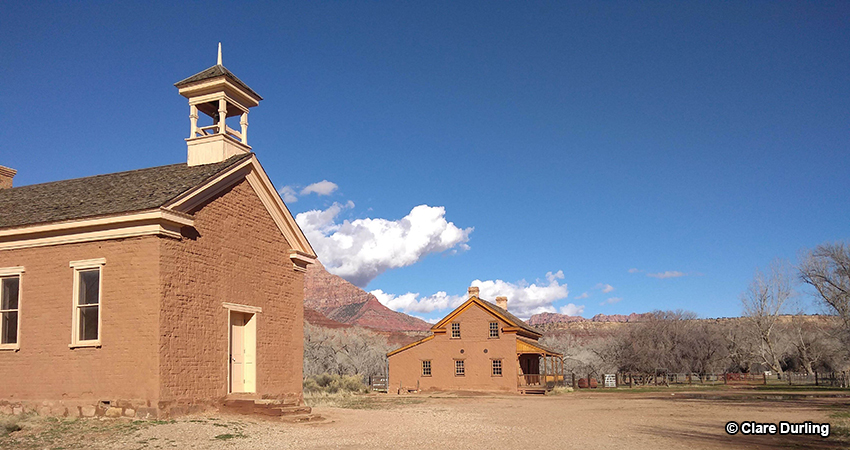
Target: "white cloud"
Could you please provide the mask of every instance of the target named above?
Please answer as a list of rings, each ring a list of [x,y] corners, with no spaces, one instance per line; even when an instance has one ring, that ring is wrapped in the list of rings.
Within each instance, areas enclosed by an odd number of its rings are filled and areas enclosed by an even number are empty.
[[[338,189],[338,185],[334,183],[327,180],[323,180],[309,185],[302,189],[300,193],[302,195],[306,195],[311,193],[315,193],[321,196],[325,196],[329,195]]]
[[[562,314],[573,316],[580,316],[583,312],[585,308],[585,305],[577,306],[573,303],[569,303],[569,304],[562,306],[559,311]]]
[[[501,280],[473,280],[469,285],[479,287],[481,298],[493,302],[497,296],[508,296],[508,310],[520,317],[528,317],[537,313],[558,311],[553,305],[556,301],[566,298],[569,292],[566,284],[559,283],[565,277],[562,271],[554,272],[547,272],[545,281],[538,280],[534,283],[529,284],[524,280],[512,283]],[[427,313],[440,310],[454,309],[468,299],[466,295],[450,295],[443,291],[426,297],[421,297],[419,293],[410,293],[399,295],[388,294],[381,290],[375,290],[371,292],[382,304],[396,311]],[[572,315],[580,314],[584,308],[571,303],[562,307],[560,311],[570,311]]]
[[[552,303],[567,297],[569,292],[566,284],[560,284],[558,280],[565,278],[562,270],[554,273],[548,271],[545,284],[539,280],[535,283],[530,284],[523,280],[513,283],[506,282],[502,280],[474,280],[470,285],[479,287],[481,297],[488,300],[492,300],[499,296],[508,296],[508,310],[518,316],[523,317],[528,317],[534,314],[545,312],[557,312]]]
[[[577,300],[584,299],[590,297],[589,293],[587,292],[583,292],[582,294],[574,298]]]
[[[595,289],[599,289],[604,293],[609,293],[615,290],[615,288],[609,284],[606,284],[600,283],[595,286]]]
[[[605,302],[600,303],[600,307],[601,306],[608,304],[614,304],[619,302],[623,300],[622,299],[621,297],[611,297],[604,301]]]
[[[282,198],[285,203],[292,203],[297,202],[298,198],[297,198],[295,189],[291,186],[287,186],[289,185],[283,187],[278,191]]]
[[[647,273],[647,276],[661,279],[681,277],[686,276],[686,274],[682,272],[676,271],[664,271],[666,272],[652,273]]]
[[[376,277],[387,270],[412,265],[431,253],[438,253],[455,249],[465,250],[469,248],[466,244],[473,227],[462,229],[445,219],[445,208],[422,205],[414,207],[408,215],[398,220],[375,218],[358,219],[351,221],[345,220],[338,224],[336,220],[340,212],[353,207],[353,201],[343,205],[335,203],[325,210],[313,210],[297,214],[296,220],[317,253],[320,260],[330,272],[344,278],[355,285],[363,287]]]
[[[628,273],[637,273],[642,271],[636,268],[632,268],[628,270]]]
[[[379,289],[370,292],[385,306],[395,311],[427,313],[450,308],[454,309],[466,300],[466,296],[449,295],[445,292],[441,291],[427,297],[421,298],[419,293],[413,293],[409,292],[405,294],[397,295],[386,293]]]

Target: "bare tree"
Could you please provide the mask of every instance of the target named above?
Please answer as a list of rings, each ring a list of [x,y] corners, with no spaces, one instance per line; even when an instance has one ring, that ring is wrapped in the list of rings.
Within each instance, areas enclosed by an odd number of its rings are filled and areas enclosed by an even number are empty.
[[[781,362],[784,356],[776,328],[789,300],[794,295],[790,276],[786,265],[778,261],[772,263],[768,274],[764,274],[758,269],[747,290],[742,295],[743,315],[750,326],[749,330],[755,338],[757,343],[756,352],[762,362],[778,374],[782,374]]]
[[[844,339],[850,343],[850,246],[844,243],[820,244],[813,250],[804,254],[799,268],[801,280],[816,290],[819,301],[840,319],[843,325]]]
[[[343,329],[333,329],[314,326],[307,324],[304,329],[304,377],[325,374],[348,375],[357,374],[367,376],[382,374],[386,365],[386,354],[391,348],[385,336],[358,327]]]

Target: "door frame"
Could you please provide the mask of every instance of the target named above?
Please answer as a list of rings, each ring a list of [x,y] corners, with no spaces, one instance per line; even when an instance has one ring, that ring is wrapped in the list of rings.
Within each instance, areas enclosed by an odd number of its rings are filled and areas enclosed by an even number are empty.
[[[248,305],[223,302],[222,305],[228,311],[225,315],[225,329],[227,345],[225,351],[225,360],[226,382],[225,390],[226,394],[232,394],[232,387],[231,378],[232,374],[231,363],[231,318],[233,313],[246,314],[250,314],[254,316],[249,320],[253,321],[254,337],[255,348],[254,355],[254,391],[249,393],[256,393],[258,390],[256,372],[257,374],[258,356],[256,346],[259,324],[259,313],[262,313],[262,308]]]

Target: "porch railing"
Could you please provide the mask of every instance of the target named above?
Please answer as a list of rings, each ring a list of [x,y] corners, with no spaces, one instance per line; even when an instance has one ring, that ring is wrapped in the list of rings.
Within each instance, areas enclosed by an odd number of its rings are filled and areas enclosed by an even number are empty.
[[[525,374],[518,376],[518,382],[519,386],[542,386],[544,379],[544,375],[538,374]]]

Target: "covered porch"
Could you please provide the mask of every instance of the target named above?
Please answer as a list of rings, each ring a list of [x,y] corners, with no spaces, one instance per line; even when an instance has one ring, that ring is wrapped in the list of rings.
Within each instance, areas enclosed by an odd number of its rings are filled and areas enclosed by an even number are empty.
[[[519,393],[544,393],[558,386],[564,385],[565,381],[563,355],[538,343],[533,340],[517,336],[517,353],[518,373],[517,388]]]

